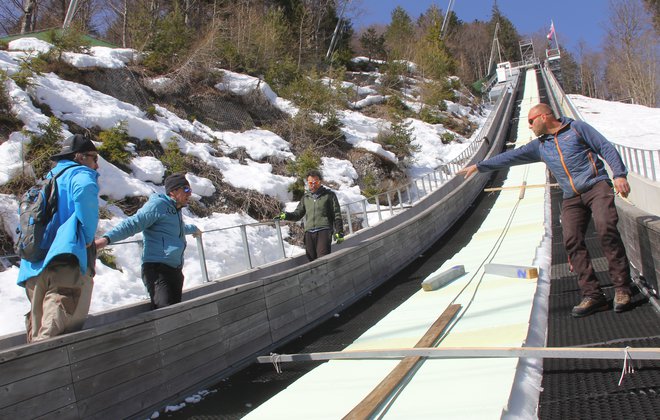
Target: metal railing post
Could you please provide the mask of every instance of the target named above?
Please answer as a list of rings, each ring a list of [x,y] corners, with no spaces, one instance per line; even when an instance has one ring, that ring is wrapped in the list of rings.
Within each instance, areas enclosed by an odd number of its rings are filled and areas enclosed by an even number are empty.
[[[252,268],[251,258],[250,255],[247,234],[246,229],[246,225],[241,225],[240,228],[242,239],[244,251],[246,266],[248,270]]]
[[[389,208],[391,217],[392,216],[394,215],[394,209],[393,211],[392,201],[390,196],[390,192],[388,190],[387,195],[388,204]]]
[[[203,282],[209,282],[208,272],[207,270],[205,254],[201,232],[196,238],[198,253],[200,260],[200,267],[202,275]]]
[[[350,206],[347,206],[347,210],[346,210],[348,225],[349,230],[349,234],[353,234],[353,230],[351,216]]]
[[[280,220],[276,220],[275,223],[276,231],[278,239],[279,242],[281,247],[282,257],[284,260],[286,257],[286,253],[283,239],[282,235],[281,228]]]
[[[364,219],[366,227],[369,227],[368,215],[367,210],[367,201],[365,198],[363,201],[362,199],[363,213]]]
[[[422,187],[423,195],[426,196],[428,194],[426,188],[424,180],[424,178],[421,178]],[[418,199],[421,199],[420,195],[418,193]]]
[[[650,153],[651,157],[651,169],[654,182],[658,180],[656,174],[655,164],[655,160],[653,158],[653,152]],[[658,160],[660,163],[660,150],[657,151],[658,156]]]
[[[377,194],[375,197],[377,212],[379,220],[380,221],[384,220],[382,218],[382,217],[379,200],[379,195],[381,194]]]
[[[399,202],[399,204],[402,211],[404,208],[403,201],[402,197],[401,190],[397,188],[397,194]]]

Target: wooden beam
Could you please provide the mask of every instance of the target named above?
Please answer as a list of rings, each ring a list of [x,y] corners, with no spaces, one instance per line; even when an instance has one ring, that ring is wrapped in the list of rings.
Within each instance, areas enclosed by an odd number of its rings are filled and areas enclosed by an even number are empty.
[[[465,274],[465,269],[463,265],[457,265],[441,273],[432,275],[426,278],[421,284],[423,290],[428,291],[432,291],[440,288],[447,284],[453,280]]]
[[[398,388],[402,382],[422,360],[422,356],[410,356],[403,359],[369,394],[344,417],[344,419],[363,419],[370,418],[374,413],[393,393]],[[462,307],[458,304],[453,304],[446,309],[434,323],[416,345],[416,347],[428,347],[435,344],[451,320]]]
[[[545,358],[568,359],[622,359],[627,356],[634,360],[660,360],[660,348],[656,347],[640,348],[622,348],[544,347],[449,347],[439,348],[434,347],[430,348],[408,348],[369,350],[360,350],[340,352],[328,352],[301,354],[262,356],[257,358],[260,363],[286,362],[311,361],[345,360],[380,359],[400,359],[408,357],[419,357],[445,359],[494,358]]]
[[[490,188],[486,188],[482,191],[486,192],[490,192],[508,190],[515,190],[531,188],[555,187],[558,187],[558,184],[554,183],[556,184],[528,184],[530,185],[525,184],[518,186],[495,187]]]

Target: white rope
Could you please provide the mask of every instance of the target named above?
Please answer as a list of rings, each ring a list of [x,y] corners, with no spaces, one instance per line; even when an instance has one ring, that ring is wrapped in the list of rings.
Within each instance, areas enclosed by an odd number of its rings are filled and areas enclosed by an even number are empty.
[[[630,374],[634,373],[634,368],[632,365],[632,359],[628,351],[630,347],[626,346],[624,350],[624,353],[623,366],[620,379],[617,386],[621,386],[622,382],[624,378],[625,374],[630,373]]]
[[[276,353],[271,353],[270,355],[272,363],[275,369],[276,373],[280,374],[282,373],[281,364],[280,359],[281,361],[281,355],[280,355]]]

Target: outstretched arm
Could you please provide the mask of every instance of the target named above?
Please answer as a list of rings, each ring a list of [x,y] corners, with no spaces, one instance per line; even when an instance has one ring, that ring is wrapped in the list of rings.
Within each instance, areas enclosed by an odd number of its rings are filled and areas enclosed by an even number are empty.
[[[461,169],[456,173],[459,175],[464,175],[465,179],[467,179],[475,173],[479,171],[476,164],[474,164]]]

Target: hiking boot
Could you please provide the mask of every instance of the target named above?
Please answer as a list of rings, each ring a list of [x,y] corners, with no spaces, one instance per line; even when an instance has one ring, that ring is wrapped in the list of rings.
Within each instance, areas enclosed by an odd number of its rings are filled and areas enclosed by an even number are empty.
[[[573,307],[571,315],[576,318],[587,316],[599,311],[607,310],[609,306],[608,302],[604,296],[599,297],[585,297],[577,306]]]
[[[624,290],[616,290],[614,299],[613,303],[614,311],[618,313],[630,309],[631,300],[630,293]]]

